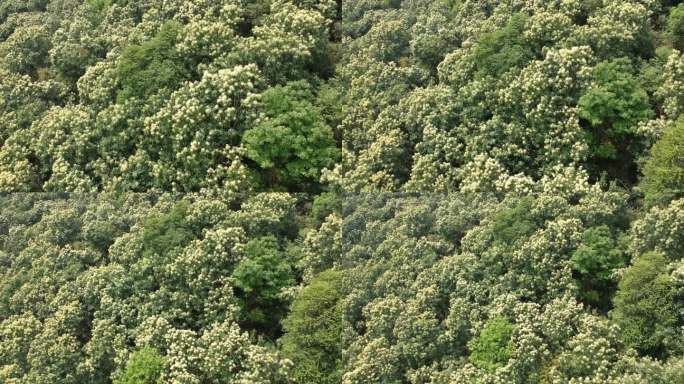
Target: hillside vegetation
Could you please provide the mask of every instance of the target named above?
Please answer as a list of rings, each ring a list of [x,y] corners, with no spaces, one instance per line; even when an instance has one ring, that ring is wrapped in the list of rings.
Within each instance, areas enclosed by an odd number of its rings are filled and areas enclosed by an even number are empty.
[[[684,384],[684,2],[671,0],[1,0],[0,5],[0,384],[500,384]]]

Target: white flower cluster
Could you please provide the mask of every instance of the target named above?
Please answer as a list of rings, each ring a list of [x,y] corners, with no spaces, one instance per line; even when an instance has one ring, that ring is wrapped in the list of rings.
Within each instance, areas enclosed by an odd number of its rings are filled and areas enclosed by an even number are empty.
[[[666,65],[664,69],[663,83],[658,91],[659,96],[664,99],[664,109],[667,117],[672,120],[677,120],[684,110],[684,55],[675,50],[669,57]]]
[[[171,328],[166,332],[165,343],[169,345],[167,358],[169,367],[163,378],[165,383],[174,384],[224,383],[231,384],[268,384],[286,380],[290,363],[286,360],[280,359],[275,353],[251,343],[248,334],[242,331],[235,321],[229,320],[225,322],[212,324],[204,333],[200,334],[190,330],[176,329]]]
[[[647,215],[633,224],[631,238],[630,251],[636,256],[651,251],[655,251],[660,252],[672,260],[681,259],[684,254],[684,200],[674,200],[669,206],[663,208],[659,207],[655,207],[650,210]]]
[[[225,177],[244,175],[235,155],[239,153],[233,150],[241,133],[257,118],[259,101],[257,91],[260,79],[260,75],[255,65],[249,65],[220,70],[216,72],[206,72],[200,81],[187,84],[172,95],[170,103],[146,121],[144,131],[149,137],[148,153],[161,160],[152,165],[153,176],[161,186],[169,183],[174,190],[191,190],[200,187],[218,186],[222,184]],[[209,173],[210,180],[205,179]]]

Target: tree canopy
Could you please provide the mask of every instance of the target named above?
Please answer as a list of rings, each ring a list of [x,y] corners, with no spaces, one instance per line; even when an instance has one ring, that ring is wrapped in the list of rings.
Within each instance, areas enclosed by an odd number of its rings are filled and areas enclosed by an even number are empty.
[[[0,0],[0,384],[495,384],[662,384],[684,381],[684,2],[671,0],[139,0]]]

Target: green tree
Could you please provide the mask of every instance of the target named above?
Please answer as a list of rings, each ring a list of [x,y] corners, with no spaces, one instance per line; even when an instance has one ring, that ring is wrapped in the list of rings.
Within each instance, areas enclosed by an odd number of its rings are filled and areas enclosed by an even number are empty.
[[[655,114],[651,109],[648,95],[633,74],[634,70],[627,57],[599,63],[593,70],[593,84],[585,94],[578,101],[579,115],[587,124],[590,129],[588,135],[593,156],[598,159],[616,160],[629,154],[628,148],[635,131],[637,123],[647,120]]]
[[[572,255],[571,260],[573,272],[580,287],[580,298],[585,302],[597,308],[606,309],[610,302],[610,293],[614,284],[612,276],[613,272],[624,265],[621,251],[618,249],[608,226],[604,225],[587,229],[583,234],[581,244]]]
[[[313,201],[310,216],[315,227],[320,226],[330,214],[341,211],[343,203],[343,199],[338,193],[329,191],[328,192],[324,192],[316,196]]]
[[[281,186],[297,189],[307,186],[311,188],[318,181],[322,169],[333,164],[339,155],[332,129],[324,123],[319,110],[312,103],[314,97],[310,87],[304,80],[270,88],[261,95],[265,111],[265,119],[255,127],[246,131],[243,137],[243,143],[247,151],[247,156],[255,162],[264,172],[264,183],[271,188]]]
[[[680,4],[677,6],[672,8],[669,15],[667,23],[667,32],[671,40],[674,47],[680,50],[684,50],[684,4]]]
[[[182,26],[175,22],[166,22],[154,38],[139,45],[131,45],[125,48],[117,64],[116,71],[117,77],[121,85],[121,89],[117,97],[120,102],[132,97],[145,99],[163,89],[173,90],[182,84],[184,80],[188,78],[189,74],[182,60],[175,47]]]
[[[643,171],[644,175],[641,185],[649,200],[668,200],[678,198],[684,196],[684,120],[681,120],[673,126],[666,130],[662,137],[651,149],[651,156],[645,166]]]
[[[511,70],[520,67],[535,57],[529,44],[524,39],[523,34],[527,20],[526,16],[522,14],[514,14],[505,27],[494,32],[488,33],[480,37],[474,51],[473,59],[478,68],[477,76],[489,76],[498,77]]]
[[[277,336],[279,329],[278,323],[287,310],[286,304],[281,296],[282,289],[293,285],[294,281],[291,268],[284,254],[280,249],[277,239],[271,235],[251,240],[245,244],[244,257],[236,267],[232,274],[234,285],[237,289],[237,296],[242,308],[242,314],[244,325],[250,328],[257,329],[272,336]]]
[[[479,336],[472,341],[470,347],[470,361],[479,368],[491,371],[503,366],[508,362],[512,352],[512,347],[511,338],[515,327],[504,317],[498,316],[488,321]]]
[[[514,242],[524,239],[536,230],[536,225],[532,218],[530,213],[532,208],[533,200],[529,198],[524,198],[517,202],[513,207],[500,211],[493,219],[493,225],[492,232],[495,242],[500,245],[506,247],[512,246]]]
[[[123,372],[121,376],[114,380],[113,384],[162,384],[161,376],[165,366],[166,362],[164,357],[160,355],[158,351],[152,347],[146,346],[130,354]]]
[[[143,257],[153,257],[153,255],[164,257],[173,249],[187,244],[196,237],[192,227],[187,220],[187,216],[190,205],[187,201],[182,201],[177,204],[167,213],[150,217],[145,223],[143,233],[143,242],[144,246]]]
[[[671,279],[667,272],[667,261],[661,254],[653,252],[638,256],[632,266],[627,269],[619,284],[617,293],[614,300],[614,308],[611,312],[611,316],[621,328],[622,338],[627,345],[636,349],[642,353],[661,358],[668,355],[664,344],[666,340],[675,336],[677,321],[674,305],[675,290]]]
[[[341,299],[343,295],[343,272],[330,269],[320,273],[306,286],[299,293],[291,306],[289,315],[283,322],[285,333],[280,341],[284,355],[292,360],[295,364],[292,374],[296,383],[304,384],[308,383],[331,384],[339,383],[341,378],[341,366],[342,344],[341,346],[343,308]]]

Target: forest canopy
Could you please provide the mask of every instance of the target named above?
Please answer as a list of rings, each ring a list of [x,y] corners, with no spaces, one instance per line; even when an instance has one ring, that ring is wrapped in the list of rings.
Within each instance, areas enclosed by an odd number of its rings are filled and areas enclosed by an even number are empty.
[[[684,2],[672,0],[140,0],[4,0],[0,2],[0,383],[17,384],[479,384],[684,383]]]

